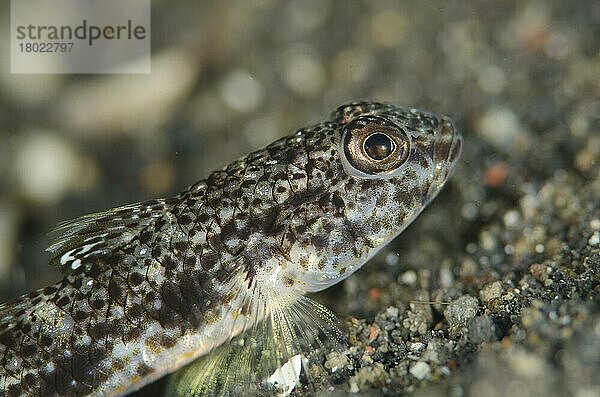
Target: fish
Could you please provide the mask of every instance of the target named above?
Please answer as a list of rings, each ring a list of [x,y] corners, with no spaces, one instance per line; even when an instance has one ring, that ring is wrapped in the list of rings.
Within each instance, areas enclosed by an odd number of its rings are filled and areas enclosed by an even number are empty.
[[[6,396],[124,396],[191,363],[171,389],[179,396],[221,395],[238,391],[258,380],[284,383],[275,371],[287,368],[299,373],[310,351],[342,336],[332,311],[306,296],[310,293],[321,291],[348,278],[409,225],[438,194],[454,170],[461,153],[462,137],[451,118],[416,109],[375,102],[353,102],[340,106],[326,120],[298,130],[215,171],[176,196],[135,203],[63,222],[51,233],[50,262],[65,273],[59,282],[0,305],[0,388]]]

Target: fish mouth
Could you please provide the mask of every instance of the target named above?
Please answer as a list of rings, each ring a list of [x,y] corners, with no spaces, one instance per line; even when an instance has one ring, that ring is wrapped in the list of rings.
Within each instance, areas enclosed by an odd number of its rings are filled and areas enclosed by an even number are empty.
[[[461,133],[456,127],[452,119],[448,117],[442,116],[438,127],[433,152],[433,162],[435,166],[433,176],[433,180],[428,192],[427,196],[429,200],[433,198],[437,194],[454,171],[462,152],[463,140]]]
[[[442,152],[442,157],[448,166],[454,169],[462,152],[462,136],[456,127],[452,119],[445,116],[441,120],[442,122],[440,126],[440,136],[437,141],[436,144]],[[445,156],[443,153],[445,150]]]

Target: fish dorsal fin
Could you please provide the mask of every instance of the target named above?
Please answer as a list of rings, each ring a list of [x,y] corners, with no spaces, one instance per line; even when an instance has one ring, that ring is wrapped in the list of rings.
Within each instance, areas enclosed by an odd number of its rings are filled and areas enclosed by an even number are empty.
[[[46,250],[52,253],[51,263],[64,267],[67,271],[76,269],[82,264],[82,260],[91,256],[105,253],[117,246],[128,243],[146,227],[151,224],[157,219],[163,217],[169,206],[166,199],[156,199],[124,206],[101,212],[86,215],[72,220],[61,222],[49,235],[52,243]]]
[[[189,397],[220,396],[286,396],[296,387],[312,387],[316,380],[308,368],[323,365],[313,359],[325,349],[343,354],[346,344],[336,318],[330,310],[309,298],[293,292],[286,294],[269,292],[260,294],[258,311],[263,313],[254,313],[256,319],[265,314],[265,320],[255,322],[248,330],[176,372],[170,379],[164,396]],[[324,368],[320,368],[319,374],[328,373]],[[318,379],[319,382],[328,383],[328,379]]]

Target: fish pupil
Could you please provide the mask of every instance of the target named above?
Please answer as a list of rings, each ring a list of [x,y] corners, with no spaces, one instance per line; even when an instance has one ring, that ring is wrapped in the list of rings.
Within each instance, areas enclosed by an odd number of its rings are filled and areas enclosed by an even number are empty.
[[[393,141],[390,137],[385,134],[381,133],[376,133],[371,135],[365,140],[364,145],[364,150],[367,155],[372,159],[378,161],[383,160],[388,157],[393,153],[395,149],[395,145]]]

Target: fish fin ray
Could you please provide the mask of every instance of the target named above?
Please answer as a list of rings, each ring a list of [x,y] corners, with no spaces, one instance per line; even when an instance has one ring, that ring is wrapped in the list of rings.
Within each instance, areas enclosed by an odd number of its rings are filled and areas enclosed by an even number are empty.
[[[147,227],[167,213],[170,207],[165,199],[158,199],[128,205],[96,213],[86,215],[70,220],[59,223],[54,230],[49,233],[51,242],[47,250],[53,255],[49,263],[63,267],[66,271],[73,270],[80,266],[85,258],[95,255],[106,253],[118,246],[129,243]]]
[[[325,349],[343,352],[346,344],[335,315],[328,309],[320,304],[288,288],[283,292],[279,289],[258,288],[252,295],[253,307],[247,319],[251,324],[248,330],[232,338],[229,343],[224,344],[175,373],[169,381],[165,395],[182,397],[271,395],[282,396],[288,395],[294,387],[312,387],[316,379],[312,379],[308,364],[324,367],[322,363],[313,361],[316,353]],[[323,374],[326,369],[322,368],[316,373]],[[302,385],[303,381],[307,381],[309,385]],[[327,379],[319,379],[327,383]]]

